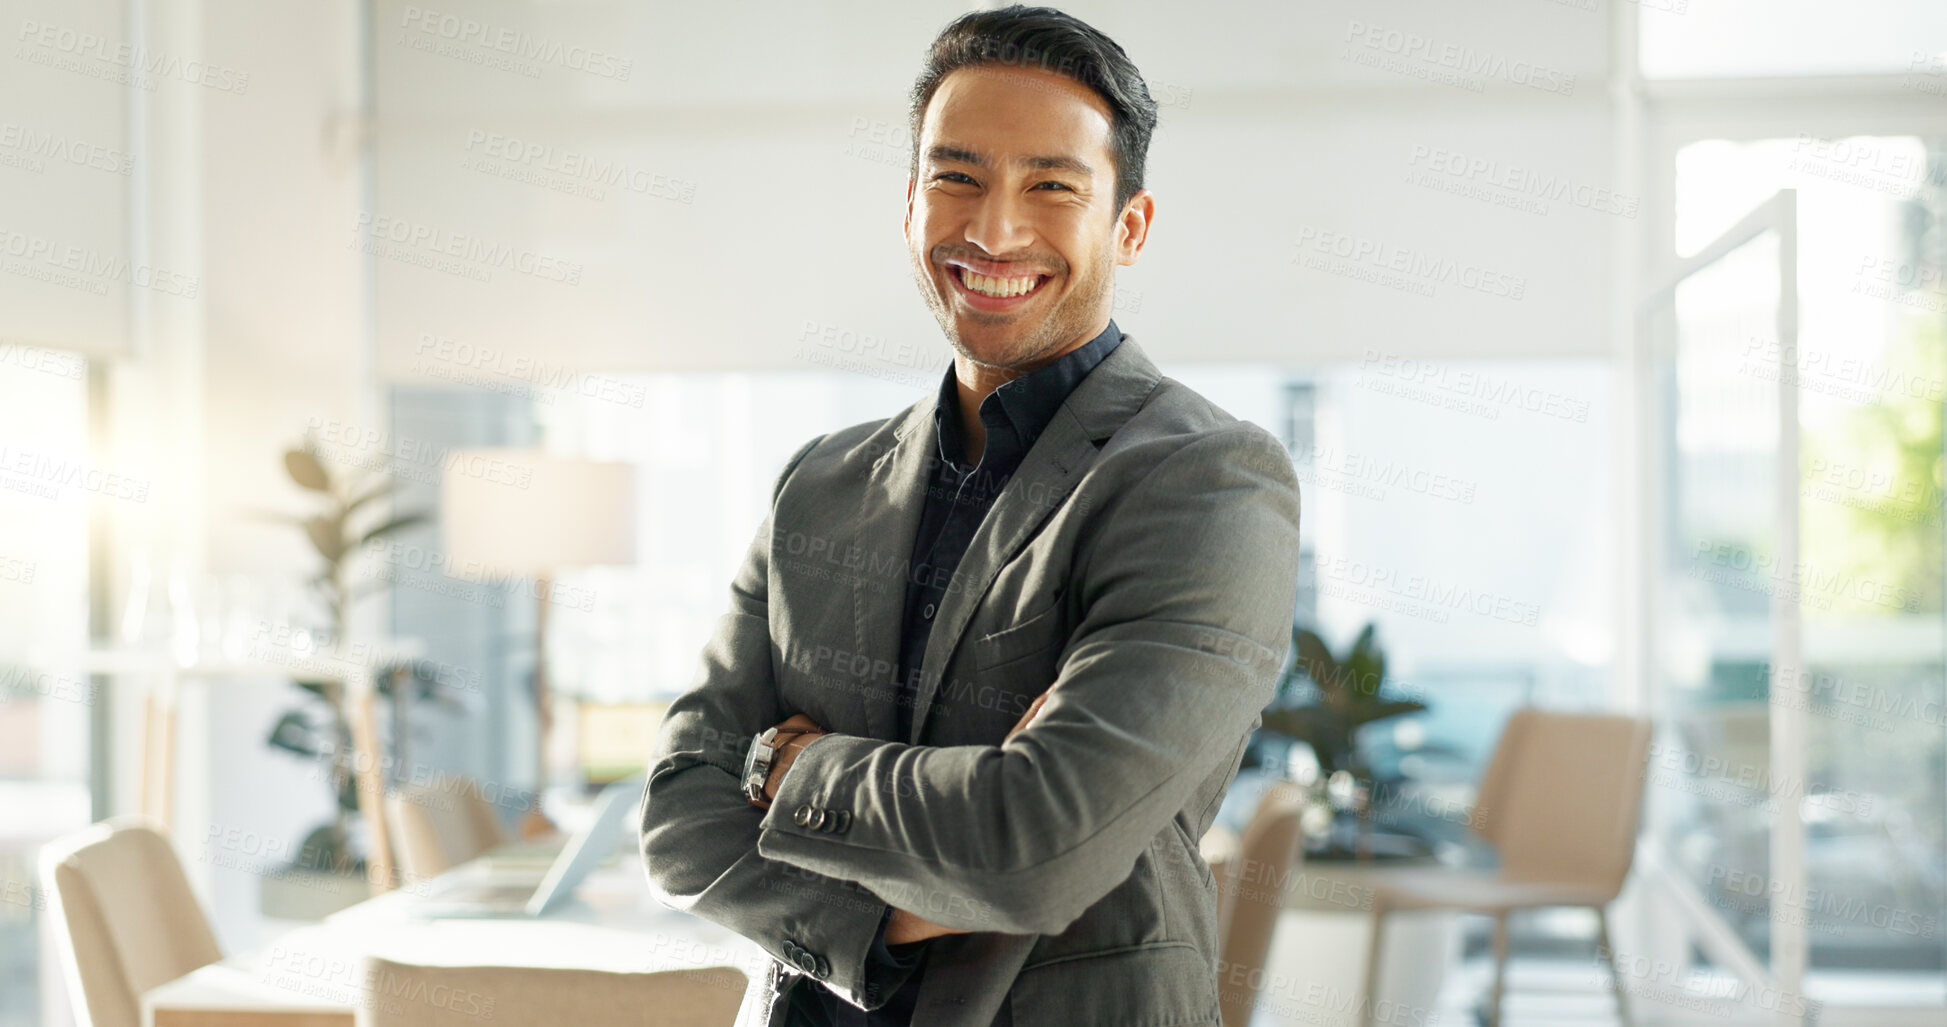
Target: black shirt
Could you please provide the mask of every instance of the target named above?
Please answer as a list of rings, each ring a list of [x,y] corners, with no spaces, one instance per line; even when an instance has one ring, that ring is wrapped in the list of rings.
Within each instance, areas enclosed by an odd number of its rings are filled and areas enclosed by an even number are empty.
[[[966,445],[954,368],[946,368],[934,413],[939,447],[932,459],[907,582],[899,663],[898,738],[910,738],[920,669],[934,617],[948,590],[949,581],[982,520],[1039,435],[1076,386],[1122,341],[1121,333],[1112,319],[1098,337],[1046,365],[1005,383],[982,400],[978,411],[986,436],[979,464],[965,465]],[[927,941],[888,947],[883,936],[892,909],[888,907],[866,962],[867,982],[896,988],[883,1007],[863,1012],[816,982],[801,983],[794,992],[786,1027],[908,1027],[917,997]]]

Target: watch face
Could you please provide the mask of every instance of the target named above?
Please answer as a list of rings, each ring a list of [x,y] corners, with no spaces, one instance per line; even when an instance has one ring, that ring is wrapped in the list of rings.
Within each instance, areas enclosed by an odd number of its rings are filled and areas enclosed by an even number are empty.
[[[763,789],[767,779],[773,752],[768,743],[774,736],[774,728],[756,737],[747,756],[745,767],[744,787],[747,797],[754,801],[761,800],[763,796]]]

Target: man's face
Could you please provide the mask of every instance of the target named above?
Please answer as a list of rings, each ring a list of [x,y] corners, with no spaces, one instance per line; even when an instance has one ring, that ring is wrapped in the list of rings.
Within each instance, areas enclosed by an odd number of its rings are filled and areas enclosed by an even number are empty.
[[[979,66],[952,71],[939,86],[925,114],[918,142],[918,179],[909,183],[905,233],[919,289],[959,356],[981,366],[1025,371],[1088,339],[1106,323],[1113,301],[1113,267],[1135,263],[1144,239],[1152,203],[1145,190],[1120,212],[1114,208],[1115,175],[1109,107],[1093,90],[1066,76],[1036,68]]]

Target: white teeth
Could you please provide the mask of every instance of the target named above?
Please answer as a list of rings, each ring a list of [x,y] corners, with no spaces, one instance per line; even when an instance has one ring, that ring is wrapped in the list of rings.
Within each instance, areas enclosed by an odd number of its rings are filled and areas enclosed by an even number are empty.
[[[1023,278],[1000,278],[981,275],[962,268],[962,281],[970,290],[981,294],[998,298],[1017,296],[1031,291],[1039,280],[1039,275]]]

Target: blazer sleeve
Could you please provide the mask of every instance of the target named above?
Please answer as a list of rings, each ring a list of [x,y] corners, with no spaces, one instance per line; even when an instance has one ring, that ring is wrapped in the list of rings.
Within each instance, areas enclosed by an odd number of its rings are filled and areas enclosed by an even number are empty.
[[[767,514],[731,586],[731,603],[705,649],[699,680],[670,706],[656,735],[640,812],[640,851],[654,897],[666,906],[714,921],[753,941],[787,965],[799,967],[856,1006],[872,1009],[883,1004],[910,971],[866,962],[889,906],[857,884],[763,857],[756,848],[764,811],[749,804],[739,787],[743,760],[754,735],[790,715],[781,708],[773,668],[774,652],[767,609],[768,557],[773,518]],[[771,506],[800,461],[824,435],[797,450],[777,479]]]
[[[812,871],[852,880],[932,922],[961,930],[1057,934],[1128,876],[1143,849],[1254,729],[1287,654],[1299,571],[1299,499],[1294,468],[1283,446],[1261,428],[1242,422],[1179,445],[1135,483],[1106,498],[1085,534],[1070,588],[1080,588],[1084,604],[1043,709],[1030,726],[999,745],[930,747],[830,734],[801,751],[762,822],[758,852]],[[791,812],[802,805],[852,812],[849,830],[836,834],[798,826]]]

